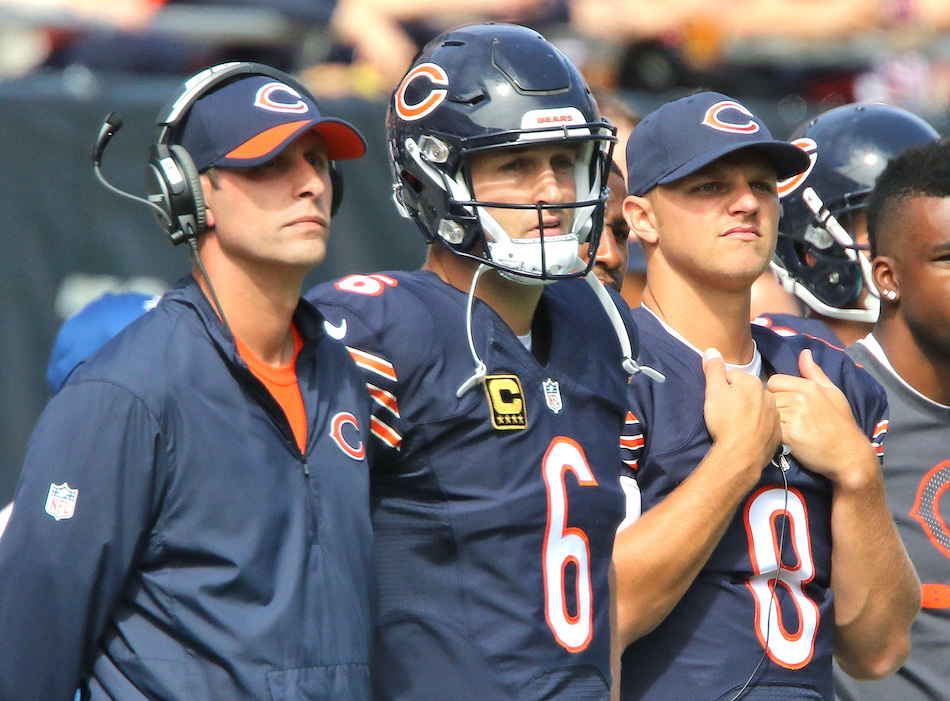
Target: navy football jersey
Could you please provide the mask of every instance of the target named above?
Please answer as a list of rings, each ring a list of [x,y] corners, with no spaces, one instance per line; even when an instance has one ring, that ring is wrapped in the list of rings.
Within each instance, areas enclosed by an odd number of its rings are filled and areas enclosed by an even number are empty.
[[[739,508],[722,539],[680,602],[658,628],[629,646],[623,656],[621,695],[624,700],[731,699],[752,678],[742,700],[781,699],[833,699],[832,666],[834,619],[831,574],[831,486],[827,479],[799,466],[793,453],[784,461],[765,466],[760,480]],[[632,312],[640,332],[642,362],[665,373],[666,382],[660,386],[635,377],[631,385],[632,410],[640,429],[639,441],[632,450],[644,512],[659,502],[691,474],[712,446],[703,415],[705,379],[700,355],[668,332],[654,315],[642,308]],[[783,337],[753,324],[752,335],[762,357],[763,375],[778,373],[799,376],[798,355],[808,347],[825,373],[847,395],[857,420],[880,452],[887,407],[883,389],[841,351],[808,336]],[[779,563],[782,567],[779,584],[774,581]]]
[[[800,317],[789,314],[770,314],[761,315],[752,320],[753,324],[771,329],[780,336],[790,336],[803,334],[824,340],[836,348],[843,349],[845,345],[826,322],[816,318]]]
[[[627,379],[616,334],[590,287],[582,280],[565,280],[545,288],[535,319],[533,355],[487,304],[475,299],[472,322],[475,350],[488,369],[484,381],[457,397],[457,391],[476,369],[466,333],[466,295],[427,271],[352,276],[319,286],[308,295],[326,317],[328,331],[345,343],[364,374],[376,405],[373,426],[377,460],[370,484],[380,586],[374,679],[376,699],[608,699],[610,679],[609,565],[615,532],[624,512],[620,439],[625,418]]]

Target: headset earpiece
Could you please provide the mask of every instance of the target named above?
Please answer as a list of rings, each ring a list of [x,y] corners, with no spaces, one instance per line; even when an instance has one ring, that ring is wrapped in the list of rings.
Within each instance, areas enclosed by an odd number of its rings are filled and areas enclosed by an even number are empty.
[[[146,184],[149,200],[167,214],[168,221],[158,217],[159,225],[166,231],[172,244],[176,245],[201,235],[206,230],[206,207],[200,177],[192,159],[185,148],[175,144],[155,143],[152,147],[146,173]]]

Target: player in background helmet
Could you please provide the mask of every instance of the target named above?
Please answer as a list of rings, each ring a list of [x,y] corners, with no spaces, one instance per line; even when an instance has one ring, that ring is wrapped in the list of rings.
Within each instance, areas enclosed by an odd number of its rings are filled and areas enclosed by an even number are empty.
[[[854,103],[830,109],[802,125],[789,139],[810,154],[811,166],[804,174],[780,183],[782,210],[773,269],[785,288],[803,302],[808,320],[803,324],[793,318],[768,315],[759,321],[766,325],[819,335],[843,348],[869,333],[880,311],[878,293],[871,279],[867,254],[866,201],[876,179],[890,158],[907,148],[936,140],[939,136],[935,129],[918,116],[898,107],[877,103]],[[824,322],[828,328],[815,325],[814,320]]]
[[[452,699],[608,699],[611,689],[611,558],[615,531],[627,508],[620,481],[622,428],[627,415],[627,388],[638,342],[623,298],[600,282],[578,255],[582,241],[596,251],[607,196],[606,175],[614,137],[576,67],[538,32],[516,25],[481,24],[448,31],[425,46],[392,96],[387,125],[398,210],[413,219],[429,244],[424,269],[351,276],[318,286],[307,296],[324,312],[330,332],[351,348],[374,398],[371,494],[378,557],[380,598],[373,676],[377,701]]]

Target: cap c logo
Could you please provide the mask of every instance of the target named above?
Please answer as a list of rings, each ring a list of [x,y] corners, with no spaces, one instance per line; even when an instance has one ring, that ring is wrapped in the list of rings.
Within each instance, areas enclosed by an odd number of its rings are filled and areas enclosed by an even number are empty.
[[[302,114],[308,112],[310,108],[297,91],[281,82],[272,82],[264,85],[258,90],[255,99],[254,106],[280,113]],[[276,93],[282,92],[296,98],[295,102],[278,102],[271,98]]]
[[[807,138],[800,138],[790,142],[794,145],[797,146],[807,153],[809,157],[809,164],[806,170],[802,173],[781,181],[777,182],[777,191],[780,198],[784,197],[793,192],[806,180],[812,171],[816,163],[818,157],[817,148],[817,144],[813,139]]]
[[[447,90],[434,88],[419,102],[411,105],[406,102],[405,95],[410,84],[419,77],[426,77],[435,85],[447,86],[449,83],[448,76],[443,68],[433,63],[424,63],[417,66],[406,75],[395,94],[395,111],[399,117],[406,121],[412,121],[420,119],[426,116],[436,109],[447,97]]]
[[[725,132],[750,134],[759,131],[759,125],[754,121],[752,113],[736,101],[720,101],[708,109],[701,124]],[[751,118],[743,123],[734,123],[721,118],[720,114],[732,110],[736,111]]]

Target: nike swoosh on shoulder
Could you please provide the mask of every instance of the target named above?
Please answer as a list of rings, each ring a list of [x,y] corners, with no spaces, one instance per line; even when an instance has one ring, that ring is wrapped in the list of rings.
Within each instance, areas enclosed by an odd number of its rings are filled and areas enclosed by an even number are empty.
[[[324,320],[324,328],[328,335],[337,340],[341,340],[346,336],[347,328],[347,322],[345,318],[337,325],[332,324],[329,320]]]

